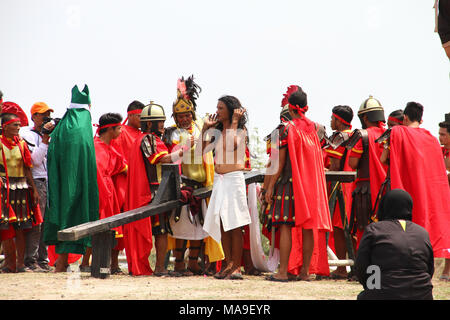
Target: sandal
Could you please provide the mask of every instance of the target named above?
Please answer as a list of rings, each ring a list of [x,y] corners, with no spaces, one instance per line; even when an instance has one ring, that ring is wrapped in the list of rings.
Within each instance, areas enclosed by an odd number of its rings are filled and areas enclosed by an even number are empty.
[[[84,266],[80,265],[79,267],[79,271],[82,272],[87,272],[87,273],[91,272],[91,266]]]
[[[196,270],[193,269],[188,267],[187,270],[192,273],[193,276],[200,276],[206,274],[203,272],[204,271],[200,269]]]
[[[439,280],[444,281],[448,281],[450,280],[449,275],[442,274],[439,278]]]
[[[259,270],[255,268],[251,268],[250,270],[244,273],[245,275],[254,276],[259,276],[261,275],[261,271],[259,271]]]
[[[188,269],[184,269],[182,270],[175,270],[173,271],[179,274],[179,275],[183,277],[191,276],[195,275]]]
[[[111,275],[124,275],[124,272],[119,268],[121,267],[117,268],[111,269]]]
[[[168,276],[171,274],[167,271],[164,271],[160,272],[155,272],[154,271],[153,276],[160,277]]]
[[[268,275],[270,276],[266,276],[265,279],[266,280],[276,282],[288,282],[291,280],[287,279],[283,279],[275,278],[274,275]]]
[[[331,273],[330,274],[330,279],[335,280],[346,280],[348,279],[348,275],[344,275],[333,272]]]
[[[16,271],[14,271],[8,268],[9,267],[5,267],[1,269],[0,272],[1,273],[16,273]]]
[[[225,277],[225,279],[230,280],[242,280],[244,279],[241,273],[239,272],[240,273],[235,273],[229,274],[229,275]]]

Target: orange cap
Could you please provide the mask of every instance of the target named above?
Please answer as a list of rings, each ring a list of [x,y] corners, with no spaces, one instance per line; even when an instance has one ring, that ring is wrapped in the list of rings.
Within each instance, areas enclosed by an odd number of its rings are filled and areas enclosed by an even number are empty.
[[[31,108],[31,115],[33,115],[37,113],[44,113],[48,111],[53,112],[54,112],[54,110],[50,108],[49,108],[47,104],[43,102],[36,102]]]

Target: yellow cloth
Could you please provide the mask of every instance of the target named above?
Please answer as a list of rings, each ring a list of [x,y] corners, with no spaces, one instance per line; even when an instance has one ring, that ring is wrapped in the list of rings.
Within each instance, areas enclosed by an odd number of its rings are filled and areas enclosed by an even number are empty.
[[[219,261],[224,259],[224,254],[223,249],[220,243],[216,242],[213,238],[209,237],[208,237],[204,239],[203,240],[205,244],[205,255],[207,255],[210,263],[214,262]],[[168,236],[168,243],[167,250],[174,250],[176,247],[176,239],[169,235]],[[188,239],[186,247],[189,248],[190,246],[190,242]]]

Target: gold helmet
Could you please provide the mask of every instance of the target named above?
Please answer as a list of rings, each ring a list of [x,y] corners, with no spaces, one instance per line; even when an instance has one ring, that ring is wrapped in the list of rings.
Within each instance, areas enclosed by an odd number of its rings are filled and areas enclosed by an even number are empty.
[[[141,122],[150,121],[159,121],[166,120],[164,109],[161,105],[156,104],[152,101],[150,101],[150,104],[146,105],[142,110],[141,115],[141,119],[140,117]]]
[[[176,114],[181,113],[192,112],[195,121],[196,102],[196,98],[197,99],[200,92],[201,92],[201,88],[195,83],[193,75],[192,75],[185,80],[184,77],[178,80],[177,85],[177,98],[173,105],[173,116]]]
[[[374,122],[380,121],[385,122],[384,109],[379,101],[372,96],[369,96],[369,98],[363,101],[359,109],[358,114],[360,118],[360,119],[364,116],[362,115],[367,115],[369,121]]]

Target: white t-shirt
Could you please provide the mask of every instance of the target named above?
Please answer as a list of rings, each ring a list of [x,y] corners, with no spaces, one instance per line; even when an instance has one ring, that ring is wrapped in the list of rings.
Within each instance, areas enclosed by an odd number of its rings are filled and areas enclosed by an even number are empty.
[[[37,132],[33,131],[33,127],[24,127],[20,129],[19,135],[27,142],[29,149],[31,153],[32,164],[33,166],[31,170],[33,178],[36,179],[43,178],[47,179],[47,157],[48,145],[42,142],[42,137]]]

